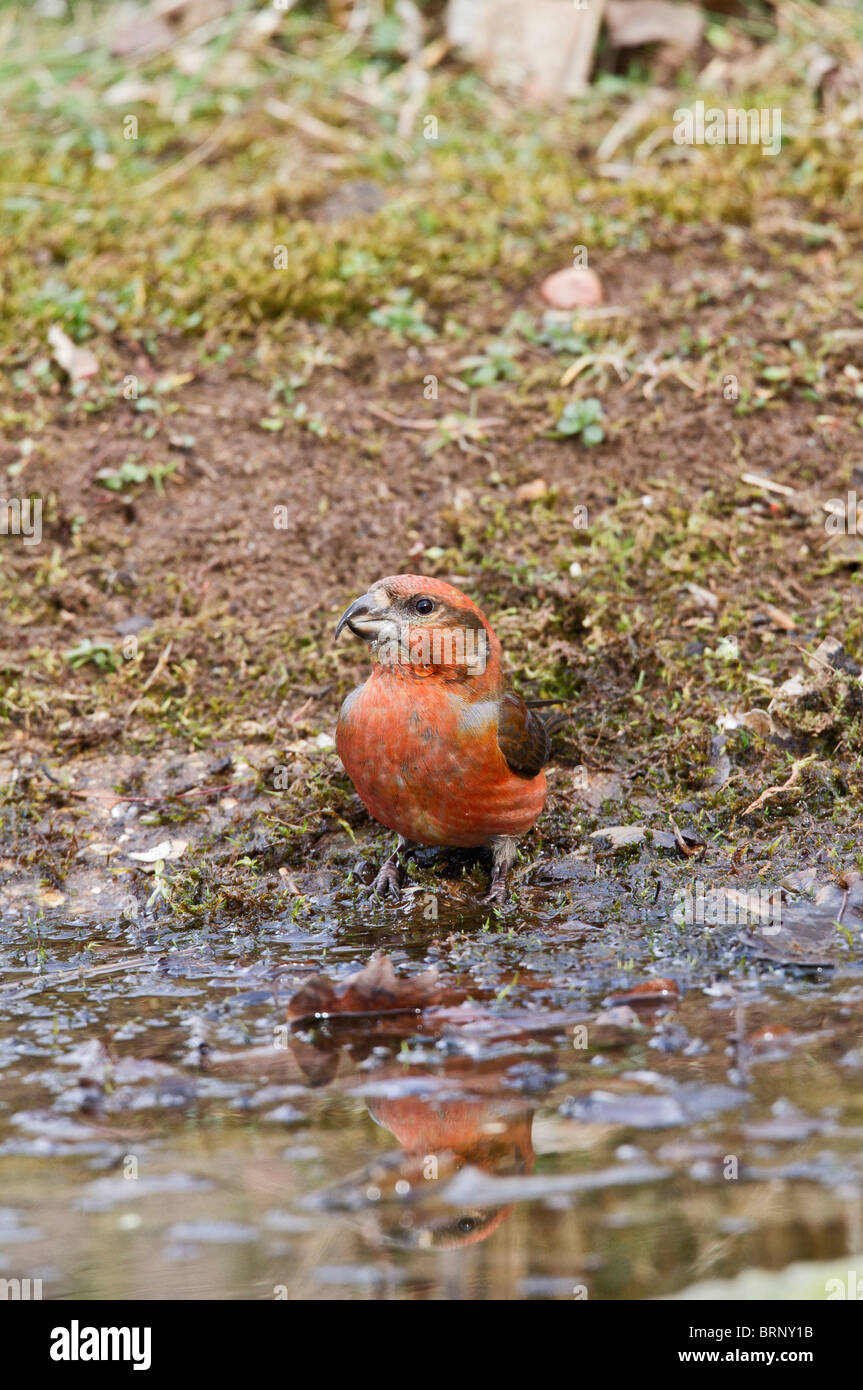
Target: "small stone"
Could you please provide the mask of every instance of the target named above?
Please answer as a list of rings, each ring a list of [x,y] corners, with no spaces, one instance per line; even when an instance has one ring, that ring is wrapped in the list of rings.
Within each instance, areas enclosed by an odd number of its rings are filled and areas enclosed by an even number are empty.
[[[554,308],[564,310],[597,306],[602,301],[603,293],[601,282],[596,272],[587,267],[572,266],[552,273],[543,282],[540,290],[543,299]]]
[[[547,495],[549,487],[543,478],[535,478],[529,482],[519,485],[515,492],[515,499],[519,502],[530,502],[538,500]]]

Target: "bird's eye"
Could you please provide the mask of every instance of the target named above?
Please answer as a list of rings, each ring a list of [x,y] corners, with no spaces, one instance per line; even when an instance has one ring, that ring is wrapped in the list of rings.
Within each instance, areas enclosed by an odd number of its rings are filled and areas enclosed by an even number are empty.
[[[435,605],[431,599],[424,597],[420,597],[415,600],[414,606],[417,613],[423,615],[429,615],[433,610]]]
[[[459,1231],[466,1234],[472,1232],[476,1227],[477,1223],[474,1218],[464,1216],[458,1219],[458,1227]]]

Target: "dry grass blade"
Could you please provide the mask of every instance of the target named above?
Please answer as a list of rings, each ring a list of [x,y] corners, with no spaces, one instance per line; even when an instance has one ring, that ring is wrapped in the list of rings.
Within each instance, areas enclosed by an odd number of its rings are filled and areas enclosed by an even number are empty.
[[[789,776],[784,783],[766,788],[741,814],[748,815],[758,809],[768,801],[788,790],[797,783],[802,769],[815,761],[816,755],[811,754],[794,762]]]

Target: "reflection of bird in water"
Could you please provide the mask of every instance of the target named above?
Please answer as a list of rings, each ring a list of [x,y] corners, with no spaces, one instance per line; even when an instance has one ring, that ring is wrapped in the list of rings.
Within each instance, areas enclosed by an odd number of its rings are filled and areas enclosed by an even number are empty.
[[[456,1210],[439,1201],[450,1180],[465,1166],[496,1176],[528,1175],[535,1162],[531,1133],[534,1108],[501,1093],[501,1065],[499,1060],[466,1064],[465,1059],[450,1059],[440,1073],[386,1063],[363,1075],[363,1089],[370,1093],[366,1105],[372,1119],[396,1138],[401,1148],[376,1158],[358,1172],[317,1194],[323,1208],[365,1213],[365,1234],[370,1243],[431,1250],[456,1248],[484,1241],[512,1212],[514,1207],[473,1207]],[[367,1064],[382,1036],[365,1036],[346,1047],[322,1030],[313,1042],[294,1033],[289,1048],[303,1073],[314,1087],[332,1083],[342,1062]]]
[[[514,1109],[505,1102],[482,1098],[451,1100],[407,1095],[401,1098],[376,1100],[368,1104],[369,1113],[377,1123],[394,1135],[405,1151],[406,1159],[387,1179],[400,1196],[407,1181],[416,1200],[434,1196],[436,1183],[453,1176],[461,1167],[472,1165],[494,1175],[528,1174],[534,1163],[531,1133],[533,1110]],[[476,1243],[485,1239],[512,1213],[512,1205],[499,1208],[468,1208],[452,1214],[445,1209],[425,1213],[414,1208],[392,1216],[392,1220],[383,1225],[382,1234],[388,1242],[423,1249],[450,1249]]]

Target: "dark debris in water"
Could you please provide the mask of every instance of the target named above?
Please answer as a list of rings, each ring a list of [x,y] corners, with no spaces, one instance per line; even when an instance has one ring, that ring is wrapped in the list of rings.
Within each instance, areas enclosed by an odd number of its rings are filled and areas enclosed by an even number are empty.
[[[339,1015],[354,1017],[398,1013],[419,1013],[425,1008],[442,1000],[445,994],[439,984],[437,971],[433,969],[407,979],[397,979],[390,957],[377,952],[365,967],[340,982],[334,982],[324,976],[317,975],[306,981],[291,998],[287,1007],[288,1017],[295,1021]]]

